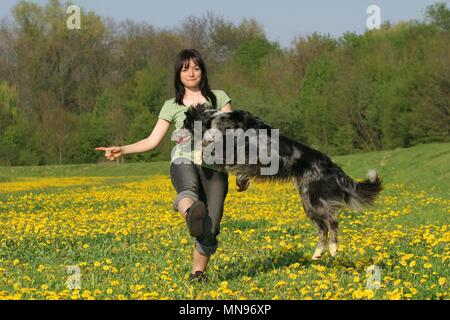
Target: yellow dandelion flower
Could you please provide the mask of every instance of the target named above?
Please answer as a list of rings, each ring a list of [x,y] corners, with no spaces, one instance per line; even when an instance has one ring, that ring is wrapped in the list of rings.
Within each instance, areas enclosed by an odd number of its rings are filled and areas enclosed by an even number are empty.
[[[275,288],[283,286],[287,284],[287,282],[285,281],[278,281],[275,286]]]
[[[119,281],[115,280],[111,280],[113,281],[110,281],[110,285],[112,286],[116,286],[119,285]]]
[[[363,290],[359,289],[355,290],[352,294],[353,298],[358,299],[360,299],[364,297],[365,295]]]
[[[364,294],[367,299],[372,299],[375,295],[373,291],[374,290],[368,289],[366,290],[364,290]]]

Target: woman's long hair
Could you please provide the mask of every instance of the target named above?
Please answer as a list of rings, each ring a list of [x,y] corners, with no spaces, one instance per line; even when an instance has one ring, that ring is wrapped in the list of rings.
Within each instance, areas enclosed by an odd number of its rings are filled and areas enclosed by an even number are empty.
[[[217,100],[215,95],[210,89],[208,82],[207,73],[206,69],[205,64],[200,54],[197,50],[193,49],[184,49],[179,52],[176,58],[175,65],[174,86],[175,84],[175,99],[176,103],[182,105],[185,92],[185,88],[181,81],[180,75],[181,69],[185,66],[189,66],[190,59],[193,59],[198,66],[199,66],[201,70],[201,74],[200,89],[202,94],[205,98],[209,99],[214,109],[218,108],[217,107]]]

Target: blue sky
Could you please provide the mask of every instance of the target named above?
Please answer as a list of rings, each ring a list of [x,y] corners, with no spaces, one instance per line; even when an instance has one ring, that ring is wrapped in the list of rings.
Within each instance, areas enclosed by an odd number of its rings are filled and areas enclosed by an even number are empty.
[[[191,15],[199,16],[208,11],[223,15],[225,19],[238,23],[245,17],[254,17],[262,24],[267,35],[270,40],[277,41],[284,47],[289,46],[296,35],[305,35],[314,31],[338,37],[348,30],[359,33],[365,32],[368,15],[365,11],[369,5],[378,5],[381,10],[381,22],[388,20],[392,23],[404,20],[419,19],[423,18],[426,6],[437,2],[437,0],[343,0],[312,0],[308,1],[300,0],[220,0],[193,0],[189,1],[175,0],[73,0],[72,2],[85,10],[93,11],[102,16],[109,16],[119,20],[131,19],[139,22],[144,21],[157,27],[168,28],[178,25],[185,18]],[[20,1],[17,0],[0,0],[0,18],[11,16],[10,9]],[[33,0],[37,3],[46,4],[47,0]]]

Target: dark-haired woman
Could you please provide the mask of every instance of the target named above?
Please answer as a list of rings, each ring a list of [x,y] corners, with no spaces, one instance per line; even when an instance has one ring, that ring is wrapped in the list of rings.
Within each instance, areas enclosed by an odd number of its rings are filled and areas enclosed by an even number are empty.
[[[205,163],[196,156],[189,143],[190,136],[178,134],[185,118],[185,112],[189,106],[194,106],[198,104],[205,104],[209,107],[226,112],[232,112],[231,100],[226,93],[220,90],[211,90],[209,86],[205,64],[199,52],[194,49],[184,49],[176,57],[174,74],[175,98],[165,101],[159,114],[157,123],[149,137],[131,145],[106,147],[99,147],[95,149],[105,151],[105,157],[111,161],[124,155],[149,151],[157,147],[164,137],[172,123],[176,126],[175,134],[177,143],[173,151],[170,170],[171,180],[177,194],[173,204],[173,209],[181,213],[187,224],[190,234],[196,238],[193,256],[193,264],[190,279],[204,279],[207,264],[211,255],[216,251],[218,245],[217,236],[220,231],[220,222],[222,218],[224,203],[228,190],[228,177],[227,173],[214,170],[212,166]]]

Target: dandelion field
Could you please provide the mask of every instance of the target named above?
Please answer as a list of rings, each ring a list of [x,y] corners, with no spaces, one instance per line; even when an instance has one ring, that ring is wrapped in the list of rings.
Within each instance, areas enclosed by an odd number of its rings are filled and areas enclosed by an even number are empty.
[[[377,169],[384,181],[385,188],[375,206],[362,212],[343,210],[337,214],[340,228],[340,252],[335,259],[326,254],[320,261],[310,261],[317,239],[316,229],[304,214],[298,193],[291,184],[253,184],[243,193],[236,192],[234,177],[230,176],[228,193],[219,238],[219,248],[208,266],[209,281],[205,283],[190,283],[187,278],[190,271],[193,242],[181,217],[171,208],[175,193],[168,174],[168,163],[109,164],[11,168],[0,166],[0,299],[449,299],[450,213],[449,183],[450,143],[422,145],[416,147],[333,158],[355,179],[364,178],[368,169]],[[79,271],[79,289],[69,287],[74,268]]]

